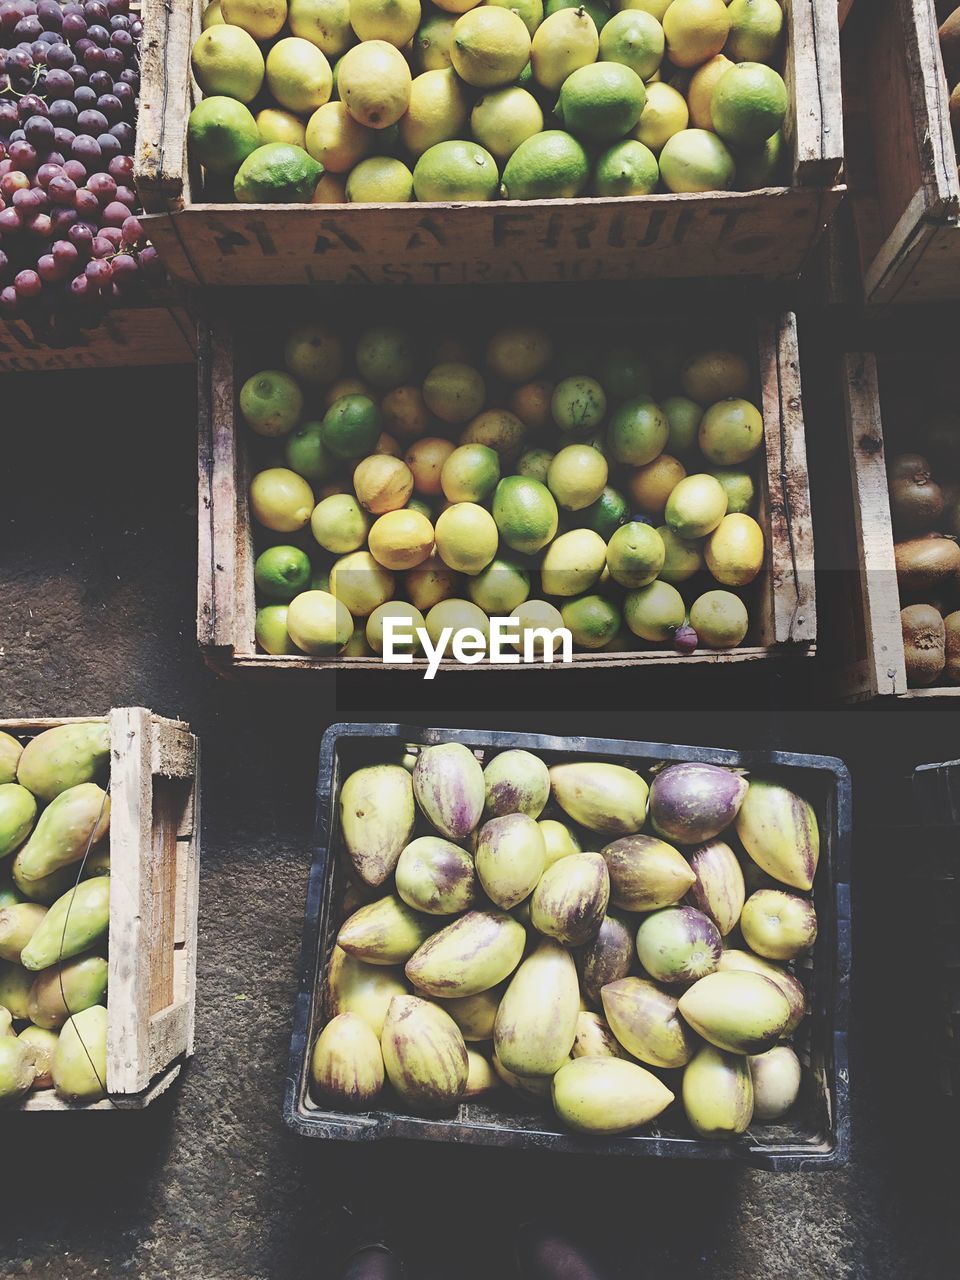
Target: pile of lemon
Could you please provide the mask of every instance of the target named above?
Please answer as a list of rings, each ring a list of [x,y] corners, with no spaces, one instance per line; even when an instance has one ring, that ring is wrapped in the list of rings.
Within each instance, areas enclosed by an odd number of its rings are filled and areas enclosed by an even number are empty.
[[[434,0],[213,0],[192,53],[193,73],[204,95],[188,121],[191,155],[205,168],[209,199],[232,196],[246,203],[524,200],[754,189],[775,184],[782,174],[788,91],[772,64],[780,59],[785,21],[780,0],[612,0],[583,0]]]
[[[359,656],[382,652],[385,618],[403,618],[405,632],[424,627],[434,646],[445,628],[475,627],[489,639],[489,617],[516,617],[520,648],[530,627],[567,627],[579,649],[621,651],[639,647],[729,649],[743,644],[750,626],[742,592],[764,568],[764,534],[756,519],[755,459],[763,443],[763,417],[748,396],[754,381],[748,361],[738,352],[715,349],[692,354],[675,345],[610,344],[590,350],[582,334],[557,344],[542,328],[520,324],[499,329],[477,347],[452,337],[420,343],[405,329],[382,325],[359,334],[349,363],[343,340],[323,324],[306,324],[288,334],[281,368],[264,369],[245,380],[238,400],[257,469],[249,488],[256,533],[257,642],[267,653]]]

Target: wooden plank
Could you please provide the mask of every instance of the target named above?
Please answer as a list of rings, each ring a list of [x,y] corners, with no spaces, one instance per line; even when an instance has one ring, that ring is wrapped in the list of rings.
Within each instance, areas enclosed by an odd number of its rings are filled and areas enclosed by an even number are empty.
[[[226,646],[235,644],[235,621],[239,604],[236,591],[239,506],[238,492],[239,474],[236,423],[236,386],[234,336],[229,325],[215,328],[211,343],[210,371],[209,451],[207,476],[200,481],[207,490],[203,498],[199,553],[201,586],[208,592],[207,602],[201,601],[201,623],[200,644]]]
[[[728,192],[607,199],[451,204],[276,206],[194,204],[178,213],[148,216],[143,223],[171,273],[192,283],[215,286],[300,284],[445,284],[638,279],[654,276],[684,277],[753,276],[775,279],[798,275],[842,195],[842,188],[772,188],[744,194]]]
[[[173,982],[177,884],[177,834],[179,801],[178,784],[167,778],[153,775],[152,834],[149,852],[149,870],[150,888],[148,924],[149,996],[148,1010],[151,1015],[168,1008],[174,1000]]]
[[[114,309],[108,312],[96,328],[82,332],[75,343],[61,347],[52,347],[36,336],[25,322],[20,320],[0,320],[0,372],[27,372],[193,363],[195,359],[195,326],[184,307],[172,304]]]
[[[189,109],[190,56],[194,10],[192,0],[143,0],[142,19],[144,26],[141,54],[141,86],[135,152],[135,181],[146,211],[156,213],[180,205],[187,163],[187,121]]]
[[[151,848],[152,824],[151,734],[149,712],[139,707],[111,711],[111,879],[107,1070],[109,1093],[137,1093],[149,1084],[149,955],[146,944],[149,911],[150,877],[142,855]]]
[[[170,779],[192,779],[195,775],[195,741],[187,725],[181,722],[154,717],[151,750],[151,772]]]
[[[790,150],[793,185],[830,187],[840,173],[843,159],[843,137],[838,16],[835,0],[788,0],[784,5],[787,31],[784,60],[784,79],[787,86],[790,108],[784,127],[784,136]]]
[[[191,1017],[191,1001],[183,1000],[174,1004],[170,1004],[152,1015],[149,1021],[149,1079],[183,1053],[188,1040]]]
[[[867,647],[865,672],[848,674],[847,687],[855,689],[859,678],[865,676],[865,691],[871,696],[902,694],[907,688],[892,529],[885,462],[876,361],[872,354],[846,352],[841,359],[842,395],[851,473],[854,519]]]

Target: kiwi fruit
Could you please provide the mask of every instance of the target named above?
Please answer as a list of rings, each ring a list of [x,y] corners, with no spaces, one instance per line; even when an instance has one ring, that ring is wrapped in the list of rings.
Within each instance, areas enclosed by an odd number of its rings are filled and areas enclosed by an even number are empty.
[[[945,640],[945,663],[943,676],[946,683],[954,685],[960,684],[960,611],[956,611],[949,614],[944,618]]]
[[[901,610],[901,620],[907,681],[910,687],[929,685],[939,678],[944,669],[946,639],[944,618],[930,604],[913,604]]]
[[[923,455],[916,453],[903,453],[894,456],[887,466],[888,479],[890,483],[903,479],[908,479],[918,483],[930,482],[933,474],[929,461]]]
[[[918,454],[903,454],[895,458],[891,464],[889,476],[889,492],[892,518],[896,535],[900,536],[924,532],[933,528],[943,512],[944,502],[942,490],[933,478],[929,464],[925,458]]]
[[[931,533],[896,543],[894,549],[897,577],[901,595],[913,600],[922,599],[933,593],[948,593],[956,588],[960,571],[960,547],[955,540],[937,533]]]

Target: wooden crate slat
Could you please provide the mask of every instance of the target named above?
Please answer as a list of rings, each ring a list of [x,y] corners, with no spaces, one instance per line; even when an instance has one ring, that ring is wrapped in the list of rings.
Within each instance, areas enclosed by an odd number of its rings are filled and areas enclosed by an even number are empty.
[[[839,27],[835,0],[789,0],[784,6],[787,34],[785,51],[784,76],[791,104],[784,130],[785,138],[791,150],[793,184],[806,186],[830,186],[836,179],[842,166],[843,148],[842,107],[840,88]]]
[[[108,312],[98,326],[79,335],[77,342],[63,347],[51,347],[35,336],[25,322],[13,319],[0,321],[0,373],[48,371],[95,368],[177,364],[192,364],[196,360],[195,327],[184,307],[172,304],[117,308]]]
[[[191,1021],[191,1011],[190,1004],[186,999],[152,1014],[149,1020],[148,1030],[149,1044],[149,1080],[175,1058],[182,1054],[189,1037],[189,1025]]]
[[[679,655],[671,649],[574,654],[575,667],[630,666],[692,662],[725,663],[775,657],[781,645],[797,656],[815,652],[816,620],[812,527],[804,442],[795,318],[789,315],[762,325],[758,342],[767,471],[760,481],[761,522],[766,530],[768,582],[760,586],[753,623],[759,642],[728,651]],[[201,376],[200,484],[198,638],[209,664],[222,674],[385,669],[379,658],[321,659],[297,655],[266,655],[257,652],[254,635],[253,537],[248,502],[249,462],[236,422],[238,337],[232,320],[223,316],[208,339],[210,377]],[[483,664],[464,670],[518,670],[517,664]],[[426,661],[418,660],[411,664],[396,664],[395,671],[423,670]]]
[[[154,717],[151,744],[151,772],[170,779],[192,779],[195,775],[195,742],[186,724]]]
[[[147,213],[162,211],[179,202],[182,195],[186,163],[190,53],[193,41],[194,9],[192,1],[142,0],[143,33],[141,56],[141,87],[136,140],[137,187]]]

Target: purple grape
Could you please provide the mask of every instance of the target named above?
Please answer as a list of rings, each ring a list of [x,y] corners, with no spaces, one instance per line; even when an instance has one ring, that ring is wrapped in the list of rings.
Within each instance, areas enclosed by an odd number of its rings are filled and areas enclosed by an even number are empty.
[[[111,238],[99,233],[94,236],[91,248],[91,257],[95,259],[103,259],[109,257],[115,247]]]
[[[24,123],[24,131],[27,141],[39,150],[47,150],[55,145],[55,126],[45,115],[33,115]]]
[[[93,287],[101,290],[112,282],[112,268],[110,263],[103,258],[95,258],[86,264],[84,272]]]
[[[131,157],[126,155],[113,158],[108,165],[108,173],[120,184],[129,185],[133,179],[134,163]]]
[[[122,82],[129,84],[137,92],[140,87],[140,75],[136,70],[130,69],[125,69],[118,78]]]
[[[94,234],[90,227],[85,223],[77,222],[69,228],[67,233],[69,241],[82,253],[88,253],[93,242]]]
[[[101,153],[100,145],[96,139],[84,134],[79,134],[75,138],[71,148],[71,157],[79,161],[87,167],[88,171],[100,167]]]
[[[49,110],[45,101],[35,93],[30,93],[22,96],[17,104],[18,118],[22,123],[34,115],[47,116]]]
[[[114,84],[113,94],[122,105],[124,110],[128,110],[136,105],[136,94],[130,85],[122,81],[120,81]]]
[[[112,201],[105,206],[103,210],[102,217],[103,223],[107,226],[122,227],[129,216],[129,209],[126,204],[116,201]]]
[[[39,239],[49,239],[53,230],[53,224],[52,219],[49,214],[42,212],[32,217],[27,223],[26,228],[29,234]]]
[[[63,164],[64,175],[69,178],[78,186],[85,183],[88,175],[85,167],[78,161],[74,159],[69,159]]]
[[[98,135],[97,141],[101,149],[102,160],[106,162],[121,154],[124,149],[120,140],[111,132]]]
[[[42,282],[37,272],[31,269],[25,269],[18,273],[14,279],[14,287],[19,298],[26,299],[38,296],[42,290]]]
[[[99,238],[109,241],[114,250],[119,249],[123,240],[121,228],[117,226],[103,226],[99,233]]]
[[[99,201],[95,194],[86,188],[79,188],[76,192],[74,199],[74,207],[81,218],[95,218],[99,215],[100,209]]]
[[[54,0],[38,0],[36,7],[36,15],[45,30],[52,31],[59,31],[63,21],[63,11],[59,3]]]
[[[51,215],[52,229],[53,233],[60,235],[67,234],[70,228],[77,220],[78,216],[73,208],[56,208]]]
[[[108,122],[103,113],[95,109],[89,108],[79,112],[77,119],[77,132],[85,134],[95,135],[108,131]]]
[[[55,261],[64,271],[68,270],[77,264],[79,260],[79,254],[76,246],[67,240],[57,240],[52,244],[51,253]]]
[[[74,12],[65,12],[62,22],[62,30],[64,37],[68,38],[75,48],[77,39],[85,36],[87,29],[87,23],[83,16]]]
[[[129,216],[123,224],[121,229],[124,243],[133,247],[140,247],[144,240],[144,231],[142,225],[137,217],[133,216]]]
[[[31,173],[36,169],[38,162],[37,150],[27,141],[17,141],[11,143],[8,154],[10,158],[18,168],[27,173]]]
[[[136,259],[132,255],[126,254],[118,254],[112,261],[113,279],[115,284],[123,288],[129,288],[138,283],[139,269]]]
[[[109,132],[116,137],[125,151],[130,151],[135,140],[136,131],[133,125],[125,121],[121,121],[111,126]]]
[[[31,75],[32,62],[29,53],[23,49],[15,48],[7,51],[4,62],[6,72],[12,77],[23,77]]]
[[[97,101],[97,109],[107,121],[109,125],[114,125],[122,119],[124,109],[123,105],[117,97],[111,93],[104,93]]]
[[[57,99],[49,105],[49,117],[57,127],[73,128],[79,113],[77,106],[73,101],[66,99]]]
[[[85,35],[71,43],[78,63],[82,63],[85,53],[92,48],[97,48],[94,42]]]
[[[110,46],[101,50],[102,66],[113,74],[116,75],[125,68],[126,61],[126,57],[124,53],[121,49]]]
[[[113,15],[110,19],[109,26],[111,31],[129,31],[130,20],[126,13]]]
[[[115,16],[123,15],[124,16],[129,13],[129,0],[105,0],[105,4],[108,14]]]
[[[113,84],[112,78],[107,71],[94,71],[89,78],[89,85],[98,95],[111,92]]]
[[[38,256],[37,265],[37,274],[43,283],[55,283],[63,278],[63,270],[57,264],[52,255],[48,254]]]
[[[97,95],[94,89],[86,85],[78,86],[73,95],[73,102],[79,111],[94,107],[97,99]]]
[[[138,202],[135,190],[123,185],[117,187],[116,200],[125,205],[132,210],[136,208]]]
[[[11,205],[19,211],[25,219],[32,213],[40,212],[42,207],[39,200],[40,192],[33,188],[28,187],[14,191],[11,198]]]
[[[52,69],[70,70],[75,60],[73,52],[67,44],[61,42],[50,46],[47,55],[47,66]]]
[[[135,43],[133,37],[129,31],[121,29],[111,32],[110,41],[111,46],[122,51],[127,56],[134,48]]]
[[[83,65],[90,73],[100,69],[104,69],[108,66],[107,57],[107,50],[102,49],[91,42],[90,46],[84,51],[82,61]]]
[[[99,172],[91,175],[86,185],[88,189],[96,195],[102,204],[108,203],[115,198],[117,190],[117,183],[108,173]]]
[[[139,263],[141,270],[148,280],[162,280],[164,276],[164,271],[157,251],[154,246],[148,244],[139,253]]]
[[[0,250],[0,281],[4,281],[7,276],[9,269],[9,260],[7,254]]]
[[[68,290],[72,297],[78,300],[83,300],[92,295],[91,283],[83,273],[71,279]]]
[[[13,36],[20,41],[35,41],[43,31],[43,27],[38,18],[33,16],[22,18],[14,29]]]
[[[5,0],[0,6],[0,35],[5,36],[10,34],[20,20],[21,15],[17,6],[10,0]]]
[[[69,153],[71,149],[76,136],[75,132],[69,128],[57,127],[54,131],[54,144],[64,153]]]
[[[98,24],[88,25],[87,37],[97,45],[102,48],[106,47],[110,42],[110,32],[105,26]]]
[[[88,84],[89,74],[85,67],[77,63],[68,69],[70,74],[78,88]]]
[[[47,191],[51,202],[55,205],[63,207],[72,207],[77,191],[76,183],[62,172],[61,176],[56,176],[47,185]]]
[[[15,234],[22,230],[23,223],[19,213],[15,208],[9,207],[0,212],[0,233],[5,234]]]
[[[42,44],[47,51],[56,44],[62,43],[62,39],[59,32],[45,30],[41,32],[36,43]]]
[[[25,139],[25,134],[21,126],[20,128],[14,129],[9,136],[8,140],[10,143],[19,142],[23,142]]]
[[[9,318],[17,315],[19,311],[19,299],[16,290],[11,284],[0,290],[0,312]]]
[[[75,84],[72,76],[65,70],[51,69],[47,71],[44,88],[48,101],[52,101],[61,98],[70,98],[74,95]]]
[[[4,100],[0,100],[0,136],[9,136],[9,134],[16,126],[18,122],[18,115],[16,103]]]
[[[9,200],[17,190],[29,190],[31,185],[29,176],[18,170],[10,170],[0,178],[0,194]]]

